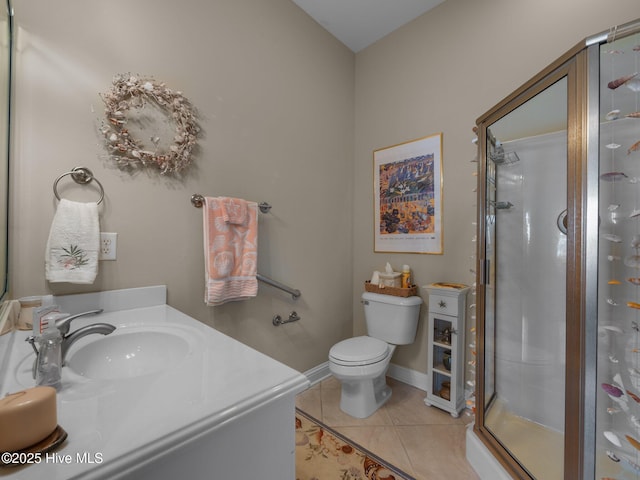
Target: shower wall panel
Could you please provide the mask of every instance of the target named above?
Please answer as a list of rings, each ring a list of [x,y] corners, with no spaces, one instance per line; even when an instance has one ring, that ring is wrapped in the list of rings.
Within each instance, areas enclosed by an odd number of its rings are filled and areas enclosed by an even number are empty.
[[[497,271],[496,382],[500,387],[497,395],[513,414],[561,432],[564,427],[564,408],[565,326],[564,318],[566,291],[566,236],[557,226],[558,215],[566,208],[566,131],[510,141],[504,144],[505,152],[516,152],[518,161],[497,166],[497,201],[514,204],[510,208],[497,210],[497,225],[496,240],[500,254]],[[549,405],[560,406],[552,409]]]

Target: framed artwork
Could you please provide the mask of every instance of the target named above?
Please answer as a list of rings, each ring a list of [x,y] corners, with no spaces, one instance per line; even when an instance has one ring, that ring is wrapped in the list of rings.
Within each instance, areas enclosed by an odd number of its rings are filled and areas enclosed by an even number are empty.
[[[374,252],[443,254],[442,207],[442,133],[429,136],[374,151]]]

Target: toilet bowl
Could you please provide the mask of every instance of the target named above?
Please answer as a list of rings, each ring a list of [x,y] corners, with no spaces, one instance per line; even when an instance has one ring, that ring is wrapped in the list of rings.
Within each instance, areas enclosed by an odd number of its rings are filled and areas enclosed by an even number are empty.
[[[356,418],[365,418],[371,415],[391,397],[391,389],[386,383],[386,375],[393,354],[397,346],[414,342],[417,327],[420,307],[422,300],[418,297],[401,297],[365,292],[362,296],[368,335],[343,340],[332,347],[329,353],[329,370],[341,383],[341,394],[340,407],[342,411]]]
[[[332,347],[329,354],[329,365],[331,373],[341,382],[341,392],[340,407],[342,411],[356,418],[365,418],[371,415],[391,397],[391,389],[386,383],[386,375],[395,346],[372,337],[362,336],[348,339],[340,342]]]

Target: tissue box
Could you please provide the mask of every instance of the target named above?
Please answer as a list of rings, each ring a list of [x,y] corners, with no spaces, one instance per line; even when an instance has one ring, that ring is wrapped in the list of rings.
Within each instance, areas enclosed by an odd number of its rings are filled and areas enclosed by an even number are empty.
[[[390,295],[402,297],[406,297],[413,296],[417,295],[417,288],[414,284],[408,288],[402,288],[382,286],[371,284],[371,281],[365,281],[365,291],[373,293],[385,294]]]
[[[380,284],[381,284],[387,287],[397,287],[397,288],[401,287],[401,272],[394,272],[390,274],[380,272],[379,275]]]

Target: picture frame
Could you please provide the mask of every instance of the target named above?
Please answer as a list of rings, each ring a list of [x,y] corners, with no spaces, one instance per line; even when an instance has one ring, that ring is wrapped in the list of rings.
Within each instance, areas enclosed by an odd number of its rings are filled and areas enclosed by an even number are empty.
[[[443,180],[442,169],[442,132],[380,149],[373,151],[374,176],[374,252],[400,253],[443,254],[442,201]]]

